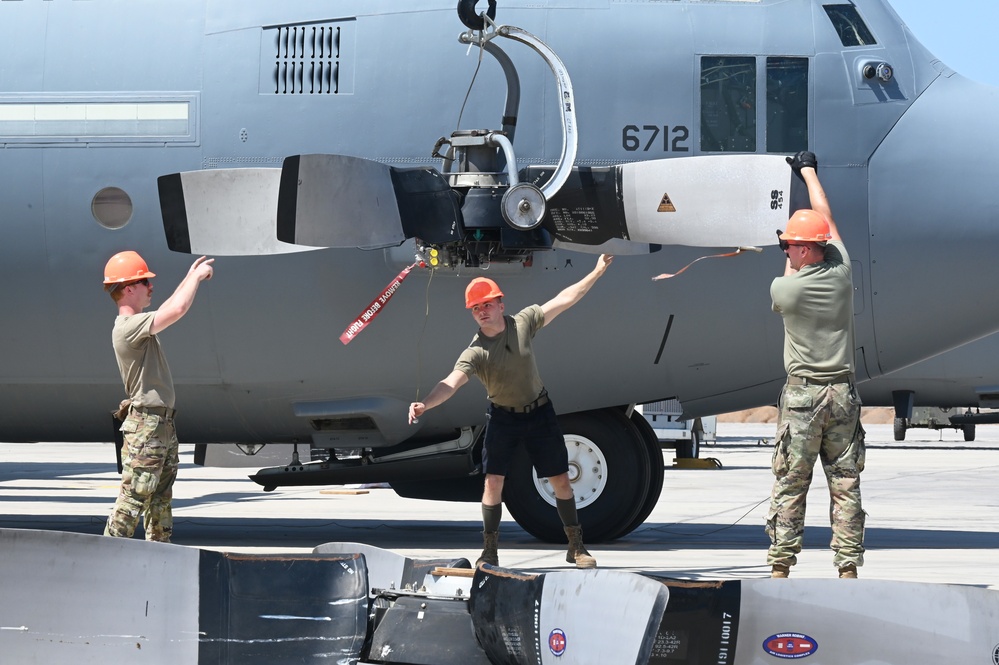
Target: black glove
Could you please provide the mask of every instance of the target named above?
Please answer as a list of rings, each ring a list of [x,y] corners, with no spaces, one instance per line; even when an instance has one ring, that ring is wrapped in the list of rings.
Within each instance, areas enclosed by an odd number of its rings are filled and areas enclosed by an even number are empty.
[[[801,168],[808,167],[817,168],[817,158],[814,153],[807,151],[800,151],[792,157],[786,157],[787,162],[795,172],[799,172]]]

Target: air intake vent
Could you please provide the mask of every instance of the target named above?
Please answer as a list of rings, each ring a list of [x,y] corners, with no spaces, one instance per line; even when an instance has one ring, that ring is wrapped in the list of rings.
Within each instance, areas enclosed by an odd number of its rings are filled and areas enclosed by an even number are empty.
[[[261,71],[270,71],[272,75],[266,89],[262,80],[261,92],[279,95],[336,95],[348,92],[343,86],[341,69],[345,63],[345,46],[352,21],[332,21],[323,23],[282,26],[265,29],[262,56],[267,61]]]

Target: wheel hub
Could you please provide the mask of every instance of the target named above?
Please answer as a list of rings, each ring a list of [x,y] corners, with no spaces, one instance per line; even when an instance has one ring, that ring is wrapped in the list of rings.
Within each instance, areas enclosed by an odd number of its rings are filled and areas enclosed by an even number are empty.
[[[597,500],[606,488],[607,482],[607,464],[606,457],[597,445],[590,439],[576,435],[566,435],[565,440],[569,459],[568,474],[575,498],[577,509],[584,508]],[[547,478],[538,478],[534,469],[534,482],[536,490],[552,506],[556,505],[554,489]]]

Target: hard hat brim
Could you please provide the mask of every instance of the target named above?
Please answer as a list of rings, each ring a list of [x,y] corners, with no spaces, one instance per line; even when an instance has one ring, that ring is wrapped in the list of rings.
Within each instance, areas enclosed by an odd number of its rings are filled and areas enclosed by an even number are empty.
[[[118,284],[125,284],[139,281],[143,279],[153,278],[156,277],[155,273],[148,271],[146,272],[125,278],[104,279],[103,285]]]

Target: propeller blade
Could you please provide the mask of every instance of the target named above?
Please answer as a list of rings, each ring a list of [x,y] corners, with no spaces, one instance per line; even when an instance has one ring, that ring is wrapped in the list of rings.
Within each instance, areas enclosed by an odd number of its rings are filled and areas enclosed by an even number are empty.
[[[407,238],[418,237],[430,243],[445,243],[459,239],[460,214],[457,198],[444,176],[431,167],[395,168],[371,160],[341,155],[314,154],[293,156],[285,159],[282,171],[277,213],[277,237],[284,241],[309,246],[372,249],[399,245]]]
[[[559,243],[599,245],[617,237],[639,243],[716,247],[776,244],[775,229],[784,228],[790,212],[792,181],[797,181],[783,156],[739,154],[687,157],[631,163],[610,167],[581,167],[574,170],[566,184],[548,203],[543,225]],[[530,167],[523,179],[529,183],[545,175],[543,167]]]
[[[277,201],[281,170],[276,168],[247,168],[192,171],[161,176],[158,181],[161,210],[168,247],[173,251],[201,255],[270,255],[312,250],[316,248],[299,246],[278,242],[275,232]]]

